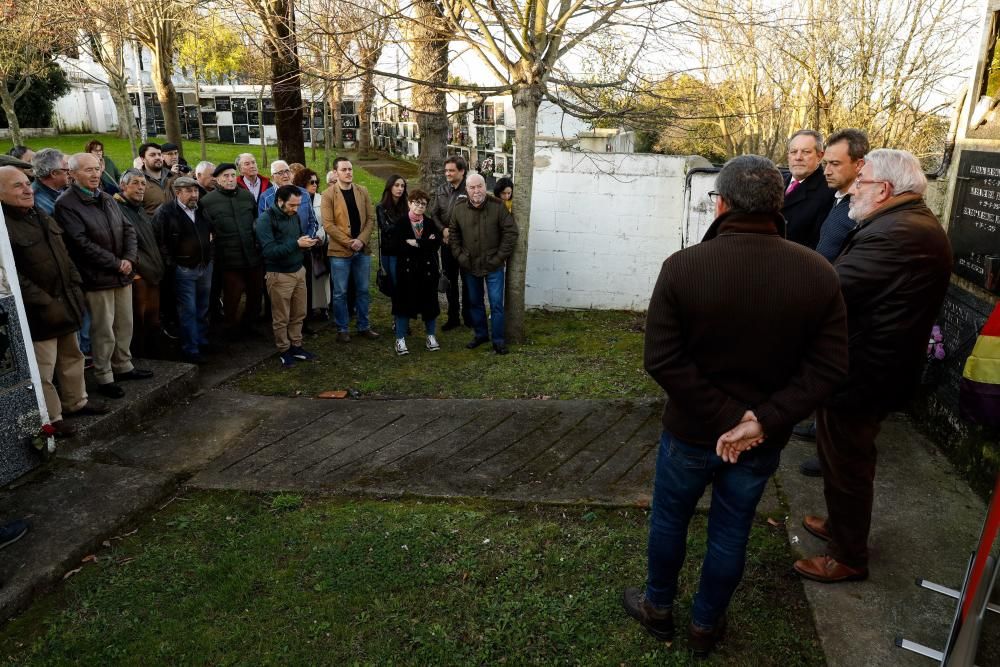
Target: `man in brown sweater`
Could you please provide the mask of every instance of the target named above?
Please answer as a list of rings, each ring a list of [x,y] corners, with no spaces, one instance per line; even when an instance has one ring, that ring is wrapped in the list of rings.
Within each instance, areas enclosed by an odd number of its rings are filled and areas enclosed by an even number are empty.
[[[707,551],[691,615],[688,644],[698,656],[708,655],[725,630],[725,611],[742,575],[748,537],[758,502],[795,425],[832,393],[847,371],[847,339],[845,307],[835,272],[827,261],[813,251],[784,239],[784,220],[780,214],[784,188],[781,176],[771,161],[759,156],[740,156],[729,161],[718,175],[714,197],[717,217],[701,244],[676,252],[664,262],[648,308],[644,358],[646,371],[668,392],[657,462],[648,548],[648,576],[645,590],[626,588],[623,598],[624,609],[660,641],[672,641],[674,631],[672,609],[687,539],[688,523],[707,485],[713,485]]]

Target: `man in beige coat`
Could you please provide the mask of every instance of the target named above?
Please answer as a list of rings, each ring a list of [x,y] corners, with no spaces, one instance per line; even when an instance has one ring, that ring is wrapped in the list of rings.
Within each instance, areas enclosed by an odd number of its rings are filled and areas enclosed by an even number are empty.
[[[375,212],[367,188],[353,183],[353,166],[347,158],[339,157],[334,162],[337,183],[323,191],[321,207],[322,224],[329,238],[328,255],[333,285],[333,318],[337,331],[337,341],[343,343],[350,342],[347,297],[348,282],[353,279],[357,292],[357,319],[358,335],[375,340],[380,336],[369,327],[369,282],[371,258],[369,243],[375,220]]]

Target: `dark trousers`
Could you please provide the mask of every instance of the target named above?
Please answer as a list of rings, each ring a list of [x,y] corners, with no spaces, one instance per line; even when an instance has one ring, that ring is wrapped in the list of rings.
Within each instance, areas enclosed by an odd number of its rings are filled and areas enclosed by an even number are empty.
[[[472,320],[469,309],[468,286],[463,282],[460,289],[460,267],[448,246],[441,246],[442,270],[449,282],[449,288],[447,294],[448,307],[447,322],[457,322],[461,321],[467,325],[471,326]]]
[[[851,567],[868,567],[868,539],[871,523],[873,492],[877,455],[875,444],[881,422],[886,416],[884,412],[821,408],[817,413],[817,440],[828,515],[828,527],[831,537],[827,547],[830,556]]]
[[[251,327],[255,324],[260,314],[264,275],[263,267],[259,266],[250,269],[230,270],[223,271],[223,284],[222,289],[226,331],[230,334],[238,330],[241,324],[244,328]],[[242,320],[238,316],[240,300],[246,294],[246,303]]]
[[[140,277],[133,281],[132,297],[133,319],[133,334],[131,344],[132,357],[152,358],[157,356],[159,351],[160,327],[160,289],[158,285],[153,285]]]

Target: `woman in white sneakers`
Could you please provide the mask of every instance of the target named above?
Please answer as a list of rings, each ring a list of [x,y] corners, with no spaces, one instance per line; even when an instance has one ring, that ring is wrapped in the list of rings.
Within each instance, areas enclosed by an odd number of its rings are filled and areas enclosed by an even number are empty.
[[[392,300],[392,313],[395,319],[396,342],[395,349],[399,356],[408,354],[405,338],[410,318],[423,318],[427,334],[425,347],[432,352],[440,349],[436,336],[436,319],[440,313],[438,298],[439,267],[438,254],[442,242],[440,223],[424,215],[430,197],[424,190],[416,189],[408,194],[409,213],[396,221],[395,237],[398,241],[395,283]]]

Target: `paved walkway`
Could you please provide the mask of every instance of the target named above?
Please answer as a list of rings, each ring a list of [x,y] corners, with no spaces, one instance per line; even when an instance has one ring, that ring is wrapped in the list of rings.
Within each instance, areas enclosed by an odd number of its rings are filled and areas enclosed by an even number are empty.
[[[218,388],[189,395],[183,403],[135,430],[65,449],[63,463],[19,488],[0,493],[0,513],[33,513],[36,529],[24,540],[5,551],[0,567],[0,610],[5,616],[71,568],[102,540],[127,529],[145,509],[156,506],[180,483],[197,488],[395,495],[478,496],[515,501],[645,505],[649,499],[659,425],[657,402],[408,400],[399,401],[268,398]],[[929,660],[897,650],[892,643],[897,634],[939,649],[943,646],[955,603],[912,584],[918,576],[957,588],[981,524],[984,506],[936,451],[903,417],[892,417],[879,440],[880,457],[870,581],[836,586],[805,585],[829,665],[928,665]],[[814,446],[793,440],[760,514],[783,519],[782,496],[792,509],[786,523],[793,548],[806,555],[820,552],[823,546],[798,526],[804,512],[823,512],[821,481],[800,476],[796,465]],[[1000,624],[993,618],[978,665],[1000,664]]]

